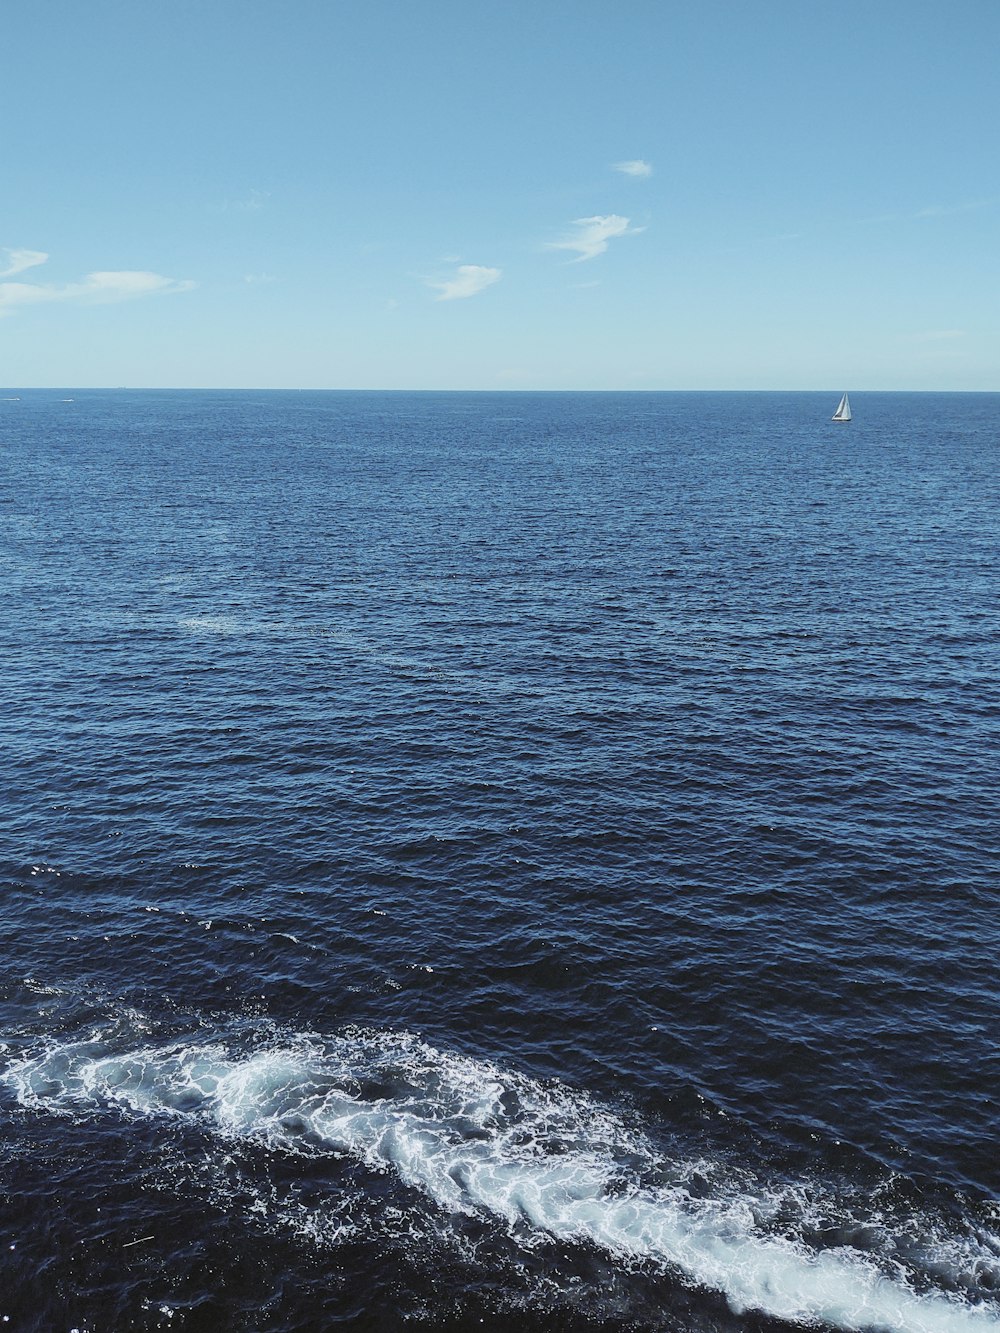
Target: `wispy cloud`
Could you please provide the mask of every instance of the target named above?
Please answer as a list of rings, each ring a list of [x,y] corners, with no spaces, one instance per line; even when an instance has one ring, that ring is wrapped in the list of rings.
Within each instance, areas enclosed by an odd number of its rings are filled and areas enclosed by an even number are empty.
[[[49,256],[44,252],[27,249],[14,249],[3,247],[0,252],[5,258],[6,267],[0,270],[0,278],[9,277],[46,262]]]
[[[258,273],[249,273],[244,276],[244,282],[248,285],[263,285],[270,284],[276,281],[275,276],[264,272]]]
[[[271,197],[271,192],[251,188],[247,193],[237,198],[225,198],[219,202],[208,205],[208,211],[214,214],[223,214],[231,211],[241,213],[251,214],[256,213],[264,209]]]
[[[502,269],[478,265],[459,265],[451,278],[438,281],[429,281],[428,285],[438,290],[435,300],[442,301],[468,298],[478,294],[501,279]]]
[[[931,205],[918,210],[913,216],[917,218],[931,218],[952,216],[978,210],[989,206],[990,200],[977,200],[959,204],[947,205]]]
[[[629,218],[611,214],[606,216],[597,216],[575,220],[572,225],[576,230],[566,235],[562,240],[549,243],[547,248],[567,250],[576,252],[576,259],[570,262],[580,262],[593,259],[605,252],[611,239],[639,233],[645,228],[631,228]]]
[[[614,170],[626,175],[634,177],[650,177],[654,172],[651,164],[641,159],[635,159],[618,162],[611,165]]]
[[[939,204],[931,205],[909,212],[891,212],[862,217],[855,220],[858,225],[893,223],[952,217],[994,207],[996,199],[980,199],[954,204]]]
[[[263,208],[270,197],[270,192],[251,189],[247,195],[233,202],[233,207],[237,210],[243,212],[257,212]]]
[[[113,303],[153,295],[191,290],[197,285],[191,280],[177,280],[147,271],[94,271],[79,281],[66,284],[49,284],[14,282],[0,282],[0,316],[10,314],[19,307],[48,303],[77,302],[88,304]],[[15,273],[44,262],[47,256],[40,256],[41,252],[17,251],[8,253],[21,256],[20,266],[6,271]],[[32,256],[30,263],[25,261],[24,256]]]

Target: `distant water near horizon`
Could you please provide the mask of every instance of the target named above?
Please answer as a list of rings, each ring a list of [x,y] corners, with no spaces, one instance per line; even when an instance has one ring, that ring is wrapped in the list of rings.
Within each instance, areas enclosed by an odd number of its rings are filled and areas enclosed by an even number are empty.
[[[1000,1329],[1000,1026],[997,779],[1000,748],[1000,394],[852,394],[853,423],[833,424],[834,393],[416,393],[13,390],[0,392],[0,884],[0,1326],[13,1330],[388,1331],[791,1333],[797,1329],[940,1333]]]

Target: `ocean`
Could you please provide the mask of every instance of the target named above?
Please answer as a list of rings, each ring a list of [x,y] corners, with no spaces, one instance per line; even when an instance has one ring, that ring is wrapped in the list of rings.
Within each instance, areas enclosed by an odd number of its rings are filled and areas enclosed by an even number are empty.
[[[997,901],[1000,722],[1000,394],[854,394],[851,425],[831,423],[841,385],[826,393],[416,393],[7,390],[0,394],[0,1321],[12,1330],[545,1331],[985,1333],[1000,1328],[1000,918]]]

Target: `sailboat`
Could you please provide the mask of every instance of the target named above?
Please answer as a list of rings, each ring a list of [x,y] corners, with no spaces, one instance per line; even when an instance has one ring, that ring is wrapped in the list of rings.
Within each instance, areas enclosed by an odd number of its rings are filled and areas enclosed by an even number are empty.
[[[844,422],[851,422],[851,411],[848,394],[846,391],[842,397],[838,406],[832,418],[833,421]]]

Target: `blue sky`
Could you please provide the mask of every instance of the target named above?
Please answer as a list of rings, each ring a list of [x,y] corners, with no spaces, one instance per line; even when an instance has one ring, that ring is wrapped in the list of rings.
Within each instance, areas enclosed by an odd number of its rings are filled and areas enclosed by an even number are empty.
[[[10,0],[3,13],[4,68],[0,86],[0,380],[4,385],[397,388],[1000,389],[1000,0],[869,0],[825,6],[806,0],[531,0],[238,0]]]

